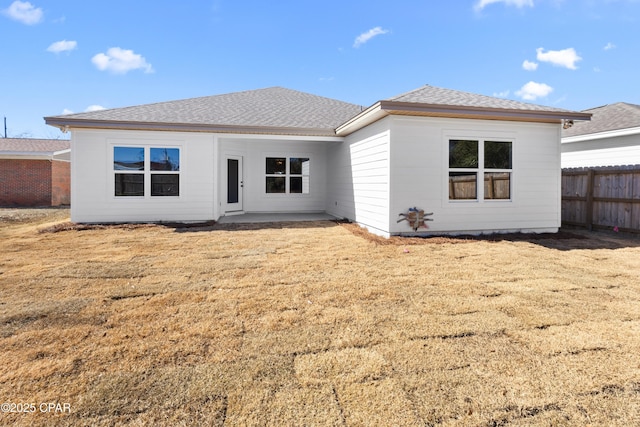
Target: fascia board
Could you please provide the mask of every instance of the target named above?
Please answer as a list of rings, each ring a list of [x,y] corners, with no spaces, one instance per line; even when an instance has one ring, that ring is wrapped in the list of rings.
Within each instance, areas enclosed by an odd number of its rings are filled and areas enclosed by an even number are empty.
[[[31,160],[51,160],[54,154],[53,152],[30,152],[8,151],[0,152],[0,159]]]
[[[571,120],[591,120],[591,114],[577,112],[524,110],[442,105],[438,104],[426,104],[389,101],[380,101],[336,129],[337,135],[347,135],[390,114],[401,115],[405,114],[443,117],[479,119],[535,121],[559,122],[564,119]]]
[[[618,130],[599,132],[600,133],[587,134],[561,138],[561,143],[571,143],[587,141],[592,140],[612,138],[625,136],[636,135],[640,135],[640,127],[633,127],[635,128],[630,128]]]
[[[389,101],[381,101],[381,108],[388,111],[419,113],[432,113],[445,116],[448,115],[454,116],[465,115],[467,116],[490,117],[497,119],[503,118],[511,120],[518,119],[541,120],[539,119],[558,120],[566,119],[573,120],[590,120],[592,115],[588,113],[565,111],[530,110],[508,109],[481,107],[477,107],[434,104],[423,104]]]
[[[336,134],[340,136],[345,136],[350,134],[390,114],[390,113],[381,108],[381,102],[378,102],[345,123],[336,128]]]
[[[165,131],[188,132],[201,132],[218,133],[241,134],[258,134],[281,135],[335,137],[336,135],[334,129],[316,128],[241,126],[223,125],[168,123],[137,122],[117,121],[102,121],[78,119],[69,119],[53,117],[45,117],[45,123],[59,128],[63,131],[74,129],[97,129],[132,130]]]

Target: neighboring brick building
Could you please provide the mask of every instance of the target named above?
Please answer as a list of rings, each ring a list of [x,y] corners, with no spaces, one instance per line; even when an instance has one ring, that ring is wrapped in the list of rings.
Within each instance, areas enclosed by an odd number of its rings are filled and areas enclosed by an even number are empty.
[[[70,204],[70,141],[62,140],[9,138],[0,138],[0,206],[57,206]]]

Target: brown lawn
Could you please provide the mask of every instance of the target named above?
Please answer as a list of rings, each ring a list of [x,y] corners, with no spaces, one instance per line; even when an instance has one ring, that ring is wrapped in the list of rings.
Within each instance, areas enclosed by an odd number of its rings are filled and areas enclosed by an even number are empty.
[[[376,239],[352,225],[327,222],[270,224],[255,226],[179,228],[165,226],[49,227],[66,219],[67,211],[49,210],[8,214],[9,210],[0,210],[0,385],[1,425],[272,425],[515,426],[532,425],[621,426],[640,425],[640,238],[606,233],[564,233],[553,238],[507,236],[499,239]]]

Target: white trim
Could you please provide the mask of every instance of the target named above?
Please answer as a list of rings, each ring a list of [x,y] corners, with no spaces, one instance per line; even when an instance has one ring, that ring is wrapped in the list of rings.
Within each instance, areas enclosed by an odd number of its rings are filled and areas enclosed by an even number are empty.
[[[383,110],[380,102],[378,102],[345,123],[336,128],[336,135],[348,135],[375,122],[390,114]]]
[[[312,193],[310,186],[308,193],[294,193],[290,192],[290,177],[302,177],[304,181],[305,175],[311,182],[311,164],[314,163],[312,153],[288,152],[263,152],[263,166],[265,163],[267,158],[285,158],[286,165],[285,174],[267,174],[265,169],[262,175],[262,197],[275,199],[282,198],[310,198]],[[285,177],[285,193],[268,193],[266,190],[266,177]],[[290,158],[306,158],[309,163],[309,172],[306,174],[290,174]]]
[[[224,211],[223,215],[234,215],[244,213],[244,182],[246,178],[244,172],[244,154],[239,154],[225,153],[223,157],[223,163],[222,170],[223,174],[222,183],[222,190]],[[239,182],[238,183],[238,202],[234,204],[228,204],[228,160],[236,160],[238,163]]]
[[[213,133],[213,135],[223,140],[232,139],[255,140],[266,140],[285,141],[308,142],[344,142],[345,138],[341,136],[305,136],[287,135],[265,134],[237,134]]]
[[[26,151],[0,151],[0,159],[22,159],[45,160],[54,160],[55,156],[69,153],[71,152],[70,148],[65,150],[55,151],[42,152]],[[65,161],[69,161],[71,160],[59,159],[55,159],[56,160]]]
[[[407,102],[383,100],[376,103],[345,123],[336,128],[336,135],[347,135],[367,126],[372,123],[388,115],[402,115],[451,118],[528,122],[561,123],[562,119],[590,120],[591,114],[578,112],[499,108],[487,107]]]
[[[145,142],[142,140],[127,140],[117,141],[113,139],[106,142],[109,149],[108,157],[109,163],[108,170],[111,177],[107,179],[112,200],[117,200],[117,203],[124,203],[128,200],[180,200],[183,196],[183,178],[184,144],[179,143],[175,144],[165,145],[151,141]],[[144,151],[144,166],[143,170],[122,171],[114,169],[114,149],[117,147],[123,147],[142,148]],[[152,171],[150,166],[151,164],[151,150],[157,148],[179,149],[180,162],[178,171]],[[144,194],[141,196],[119,196],[115,194],[115,174],[139,174],[144,175]],[[178,196],[152,195],[152,175],[179,175]]]
[[[514,202],[516,198],[516,188],[514,177],[516,173],[516,135],[512,132],[497,131],[492,133],[483,131],[473,132],[466,131],[462,132],[445,130],[443,133],[443,168],[445,175],[443,181],[442,206],[463,205],[471,207],[486,204],[510,204]],[[451,140],[472,140],[478,142],[478,168],[449,168],[449,144]],[[484,145],[486,141],[493,142],[500,142],[511,143],[511,169],[488,169],[484,167]],[[476,199],[449,199],[449,173],[452,172],[467,172],[476,174]],[[484,191],[484,173],[510,173],[509,185],[510,195],[509,199],[486,199]]]
[[[460,231],[434,231],[400,232],[396,232],[390,233],[390,236],[417,237],[454,236],[472,236],[495,235],[518,233],[535,234],[557,233],[560,229],[557,227],[543,227],[541,228],[511,228],[503,229],[499,228],[491,229],[466,230]]]
[[[635,127],[619,130],[607,131],[596,133],[561,138],[561,143],[572,143],[593,140],[610,138],[633,135],[640,134],[640,127]]]

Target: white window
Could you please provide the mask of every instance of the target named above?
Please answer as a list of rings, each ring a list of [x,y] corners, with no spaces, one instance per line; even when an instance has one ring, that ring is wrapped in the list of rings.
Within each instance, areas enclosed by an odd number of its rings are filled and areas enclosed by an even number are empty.
[[[449,139],[449,167],[448,171],[449,193],[449,200],[511,200],[512,162],[512,141],[501,141],[486,139]],[[484,184],[482,186],[478,185],[481,179]]]
[[[176,148],[133,146],[114,146],[113,151],[114,187],[114,197],[139,197],[150,196],[154,197],[173,196],[180,196],[180,149]]]
[[[267,157],[265,164],[265,173],[266,177],[265,184],[265,191],[269,194],[308,194],[310,190],[309,182],[310,178],[310,159],[299,157]]]

